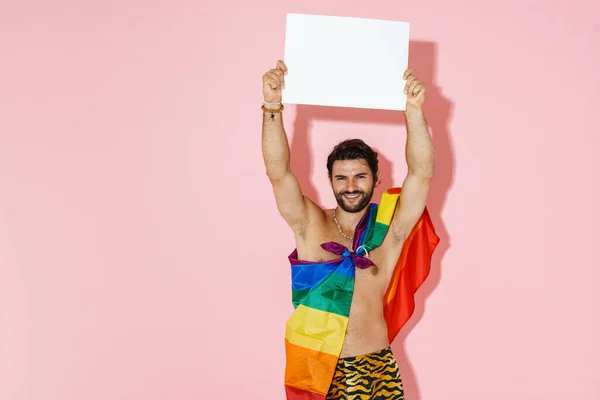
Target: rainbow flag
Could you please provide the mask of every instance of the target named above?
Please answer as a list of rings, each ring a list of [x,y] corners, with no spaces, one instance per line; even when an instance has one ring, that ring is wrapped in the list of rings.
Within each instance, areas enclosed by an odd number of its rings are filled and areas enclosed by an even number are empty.
[[[285,339],[286,353],[285,387],[288,400],[324,400],[329,389],[344,340],[354,288],[355,268],[365,268],[373,264],[365,255],[381,245],[390,225],[401,192],[401,188],[391,188],[383,194],[379,205],[371,204],[355,230],[352,251],[339,243],[329,242],[321,245],[324,249],[340,256],[335,260],[319,263],[315,263],[299,260],[295,249],[289,257],[292,273],[292,300],[295,310],[286,325]],[[405,243],[384,298],[384,314],[387,324],[390,344],[414,311],[414,294],[429,274],[432,253],[439,242],[428,213],[426,209]]]

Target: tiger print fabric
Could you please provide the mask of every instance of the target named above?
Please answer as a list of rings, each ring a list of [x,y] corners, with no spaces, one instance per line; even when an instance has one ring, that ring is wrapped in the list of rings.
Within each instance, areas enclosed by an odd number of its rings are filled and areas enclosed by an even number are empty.
[[[396,360],[390,348],[388,347],[377,352],[359,356],[339,359],[337,365],[333,379],[326,398],[328,400],[404,400],[404,393],[403,386]]]

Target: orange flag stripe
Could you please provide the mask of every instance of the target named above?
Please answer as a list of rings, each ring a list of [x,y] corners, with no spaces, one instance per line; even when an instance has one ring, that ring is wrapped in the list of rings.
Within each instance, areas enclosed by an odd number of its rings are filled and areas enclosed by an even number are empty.
[[[286,376],[286,385],[292,384],[297,389],[314,391],[318,394],[326,395],[329,389],[338,360],[338,356],[328,354],[291,344],[286,338],[285,342],[286,348],[286,354],[288,362],[286,366],[287,371]]]

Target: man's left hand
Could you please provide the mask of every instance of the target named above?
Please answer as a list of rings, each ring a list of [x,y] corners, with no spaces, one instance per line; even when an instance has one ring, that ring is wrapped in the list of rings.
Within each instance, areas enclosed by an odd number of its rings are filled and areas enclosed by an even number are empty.
[[[407,108],[411,107],[414,108],[420,109],[425,99],[426,85],[415,76],[413,68],[408,67],[404,74],[404,78],[406,81],[404,92],[407,96]]]

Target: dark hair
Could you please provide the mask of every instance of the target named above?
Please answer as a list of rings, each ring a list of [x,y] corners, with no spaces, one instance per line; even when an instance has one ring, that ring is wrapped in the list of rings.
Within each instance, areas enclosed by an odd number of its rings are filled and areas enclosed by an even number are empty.
[[[327,161],[327,167],[330,180],[332,176],[332,169],[333,165],[336,160],[351,160],[364,159],[367,163],[373,175],[375,181],[378,170],[378,153],[375,151],[361,139],[348,139],[337,144],[329,155]]]

